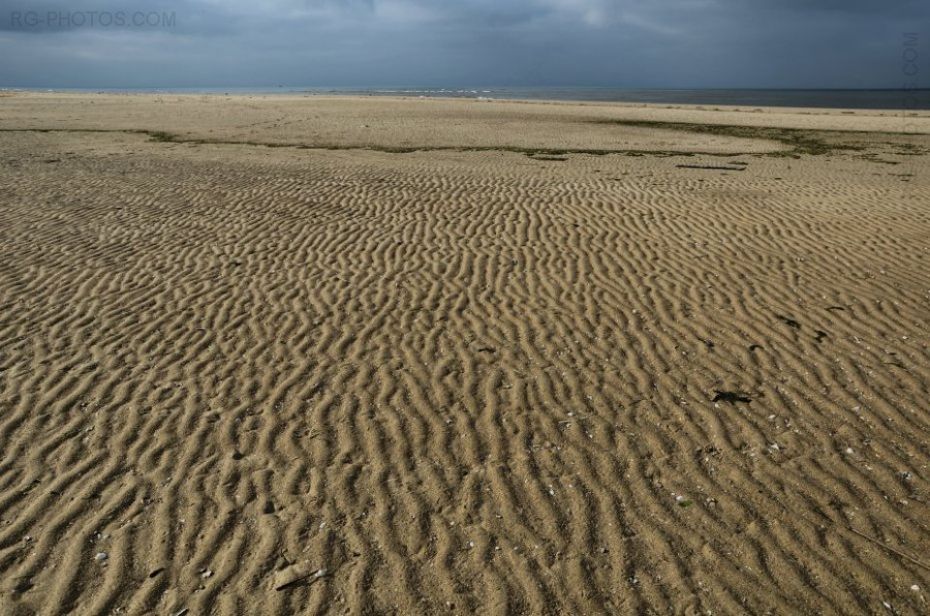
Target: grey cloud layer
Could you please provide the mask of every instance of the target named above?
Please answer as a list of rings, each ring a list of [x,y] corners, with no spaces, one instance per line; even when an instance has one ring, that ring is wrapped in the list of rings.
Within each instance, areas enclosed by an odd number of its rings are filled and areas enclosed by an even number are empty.
[[[902,33],[918,31],[923,51],[930,36],[930,2],[907,0],[888,2],[857,0],[649,0],[273,0],[261,3],[238,0],[58,1],[22,2],[12,1],[0,12],[0,54],[16,60],[0,64],[0,86],[122,87],[416,84],[429,85],[606,85],[626,87],[899,87]],[[149,27],[62,27],[61,23],[24,26],[22,14],[29,11],[39,16],[74,13],[171,14],[171,22]],[[930,77],[930,60],[924,75]]]

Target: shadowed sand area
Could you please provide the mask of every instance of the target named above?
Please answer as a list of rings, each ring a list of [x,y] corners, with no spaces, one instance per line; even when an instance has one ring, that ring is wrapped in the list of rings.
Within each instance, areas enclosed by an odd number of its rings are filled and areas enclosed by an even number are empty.
[[[16,94],[0,102],[0,614],[257,614],[927,613],[930,577],[930,114],[576,104],[272,96]]]

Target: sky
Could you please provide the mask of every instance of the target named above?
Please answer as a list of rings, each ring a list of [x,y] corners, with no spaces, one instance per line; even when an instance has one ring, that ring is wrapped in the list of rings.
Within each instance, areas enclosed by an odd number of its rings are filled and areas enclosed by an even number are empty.
[[[605,86],[623,88],[899,88],[915,84],[930,88],[930,0],[264,0],[0,0],[0,87],[152,88],[424,86],[441,87]]]

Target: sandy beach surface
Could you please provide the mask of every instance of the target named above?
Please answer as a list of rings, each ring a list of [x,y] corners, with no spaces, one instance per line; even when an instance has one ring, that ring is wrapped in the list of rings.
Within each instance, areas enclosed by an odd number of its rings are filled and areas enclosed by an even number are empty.
[[[930,113],[920,113],[308,96],[137,95],[6,92],[0,103],[0,614],[927,614],[930,603]]]

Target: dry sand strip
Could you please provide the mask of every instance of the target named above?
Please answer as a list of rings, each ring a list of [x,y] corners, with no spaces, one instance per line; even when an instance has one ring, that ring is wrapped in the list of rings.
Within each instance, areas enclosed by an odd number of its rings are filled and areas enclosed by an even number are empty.
[[[274,97],[19,94],[0,98],[0,614],[642,614],[646,613],[923,614],[930,608],[930,119],[875,112],[749,111],[624,106]]]

